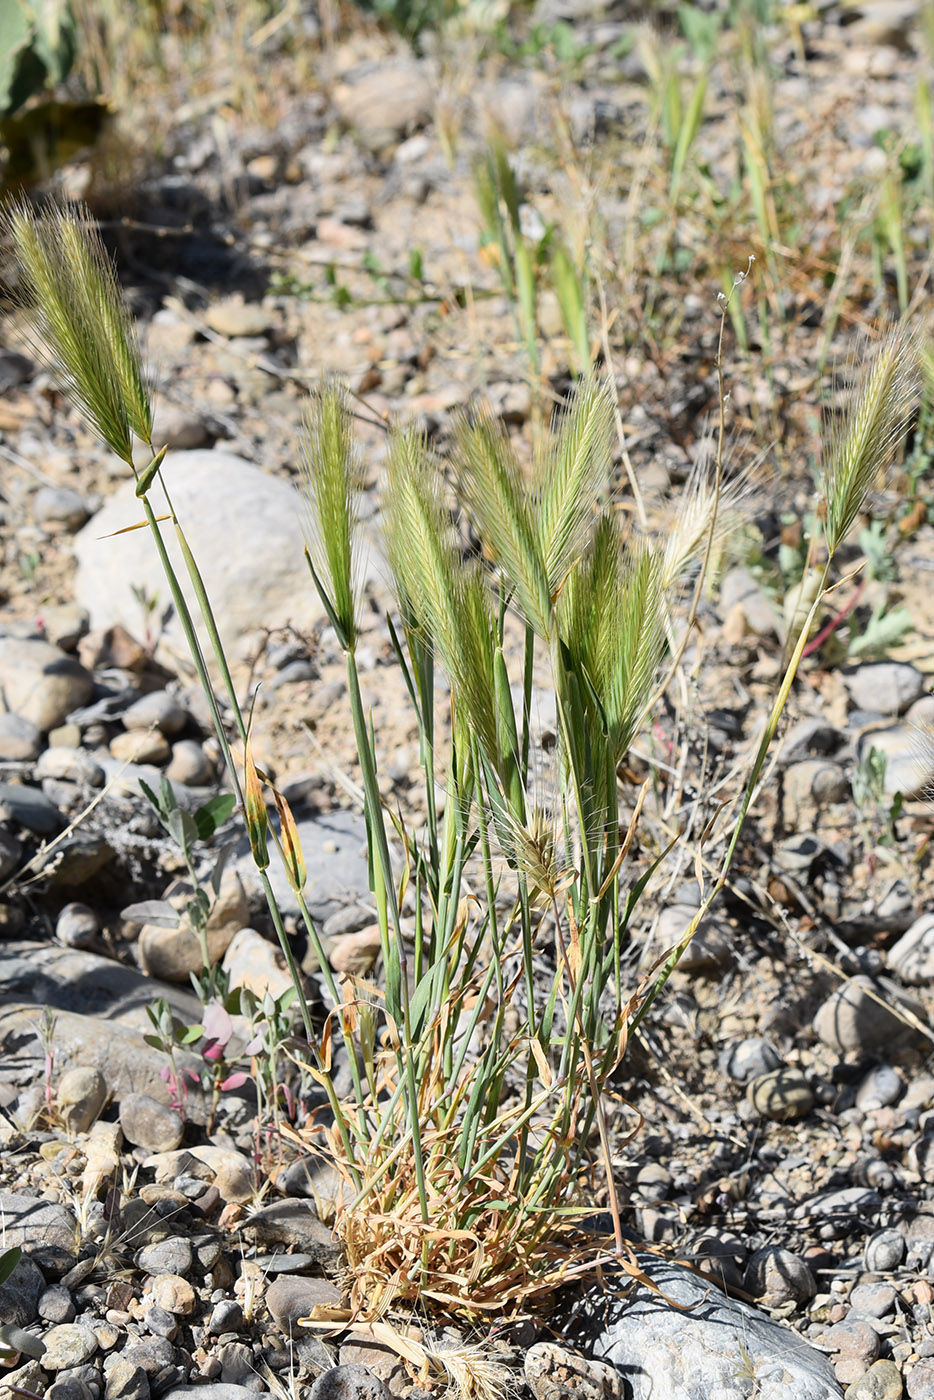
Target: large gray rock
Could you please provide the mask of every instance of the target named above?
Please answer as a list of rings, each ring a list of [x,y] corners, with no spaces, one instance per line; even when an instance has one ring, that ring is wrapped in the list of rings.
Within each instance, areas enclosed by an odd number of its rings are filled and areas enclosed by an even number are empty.
[[[170,452],[162,469],[172,501],[207,588],[225,645],[232,649],[241,634],[290,622],[304,632],[324,616],[305,561],[299,498],[292,486],[232,454],[205,450]],[[153,541],[147,532],[136,531],[110,538],[100,538],[144,518],[133,480],[122,483],[104,507],[74,539],[77,561],[76,598],[90,613],[92,627],[108,627],[118,622],[134,635],[142,633],[145,617],[134,588],[159,597],[159,611],[172,600]],[[185,589],[194,616],[198,614],[174,532],[168,522],[161,527],[168,551]],[[188,652],[176,616],[168,624],[167,639],[174,650]],[[150,500],[158,516],[167,508],[161,487],[153,487]],[[204,632],[201,639],[210,652]]]
[[[638,1284],[625,1297],[594,1287],[562,1327],[575,1346],[613,1364],[622,1374],[630,1400],[710,1400],[746,1400],[755,1393],[757,1400],[839,1400],[842,1394],[829,1361],[799,1336],[745,1304],[730,1299],[686,1269],[641,1253],[637,1260],[659,1293]]]
[[[77,660],[49,642],[33,638],[0,637],[0,693],[3,702],[1,708],[12,711],[42,731],[47,731],[61,724],[71,711],[87,703],[93,688],[92,676]]]
[[[23,941],[3,943],[0,953],[0,984],[4,998],[50,1006],[57,1012],[73,1012],[117,1022],[148,1032],[152,1028],[145,1010],[158,996],[165,996],[179,1017],[189,1023],[198,1023],[202,1013],[201,1005],[191,991],[161,984],[133,969],[86,950]],[[98,1061],[92,1057],[80,1063],[97,1065]]]
[[[20,1247],[27,1253],[39,1248],[58,1248],[70,1253],[76,1250],[80,1237],[77,1222],[72,1212],[62,1204],[22,1193],[0,1192],[0,1217],[4,1225],[4,1243],[6,1248]]]

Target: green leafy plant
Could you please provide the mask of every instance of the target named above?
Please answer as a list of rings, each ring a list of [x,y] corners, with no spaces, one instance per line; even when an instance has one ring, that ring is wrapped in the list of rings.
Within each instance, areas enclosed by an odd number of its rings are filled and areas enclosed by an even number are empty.
[[[55,86],[66,78],[75,59],[77,48],[77,27],[69,0],[5,0],[0,7],[0,119],[15,112],[33,95]]]
[[[639,812],[618,781],[619,769],[657,694],[657,670],[668,646],[671,605],[687,565],[710,557],[718,528],[725,398],[718,350],[721,417],[714,471],[664,545],[624,529],[608,498],[615,399],[610,384],[587,375],[524,472],[501,425],[483,411],[458,423],[451,469],[459,494],[417,433],[394,434],[388,458],[385,541],[398,604],[390,632],[420,735],[427,820],[412,831],[382,797],[380,744],[364,705],[357,665],[359,586],[355,562],[361,483],[347,402],[333,386],[318,394],[309,415],[305,465],[310,571],[344,657],[365,804],[371,885],[382,949],[383,986],[335,976],[304,901],[305,865],[289,805],[255,761],[208,596],[179,521],[171,513],[243,748],[243,766],[234,763],[197,634],[147,498],[165,452],[139,475],[137,485],[213,715],[273,921],[296,988],[304,1036],[289,1048],[327,1095],[330,1112],[308,1143],[326,1149],[346,1181],[336,1224],[353,1280],[350,1316],[379,1319],[392,1302],[478,1315],[509,1310],[601,1257],[602,1243],[573,1232],[601,1189],[614,1222],[613,1257],[638,1274],[622,1233],[605,1094],[628,1044],[726,882],[746,818],[759,793],[765,760],[829,583],[833,561],[909,420],[914,399],[916,351],[910,335],[898,329],[881,341],[843,428],[827,446],[812,556],[816,586],[788,643],[786,667],[748,774],[720,819],[721,843],[696,913],[677,943],[637,987],[628,986],[624,956],[632,914],[664,852],[646,867],[629,864]],[[76,216],[11,207],[6,216],[35,321],[48,334],[45,354],[107,441],[132,465],[131,433],[151,446],[151,412],[115,280]],[[313,1022],[267,875],[273,837],[323,972],[327,1009],[323,1025]],[[531,717],[535,656],[548,662],[556,699],[558,738],[550,799],[536,787]],[[347,1058],[352,1091],[339,1101],[331,1072],[338,1044]],[[466,521],[485,543],[483,562],[463,547]],[[75,323],[87,303],[86,283],[96,298],[95,317]],[[434,795],[438,769],[445,773],[443,810]]]

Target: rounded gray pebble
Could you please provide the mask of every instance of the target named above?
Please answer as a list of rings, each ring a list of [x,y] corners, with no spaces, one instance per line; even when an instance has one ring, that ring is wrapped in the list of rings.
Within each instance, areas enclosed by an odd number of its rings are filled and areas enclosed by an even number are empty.
[[[152,1275],[171,1273],[186,1278],[191,1270],[193,1261],[192,1248],[189,1240],[181,1237],[172,1237],[147,1246],[140,1250],[136,1257],[137,1267]]]
[[[76,1309],[70,1292],[63,1284],[53,1284],[42,1293],[38,1303],[38,1315],[45,1320],[54,1324],[64,1324],[73,1322],[76,1316]]]
[[[78,1379],[67,1378],[55,1380],[45,1393],[46,1400],[96,1400],[95,1393],[86,1382]]]
[[[760,1037],[750,1037],[728,1045],[721,1053],[719,1059],[720,1071],[736,1081],[744,1084],[781,1068],[782,1062],[779,1056],[769,1042]]]
[[[861,1081],[856,1092],[856,1106],[864,1112],[898,1103],[905,1089],[904,1081],[893,1067],[886,1064],[875,1066]]]
[[[391,1393],[385,1383],[364,1366],[353,1364],[338,1366],[325,1372],[316,1380],[309,1393],[309,1400],[389,1400]]]
[[[229,1331],[237,1331],[244,1326],[245,1320],[242,1307],[235,1299],[225,1299],[215,1304],[208,1323],[208,1331],[212,1334],[217,1335]]]
[[[158,1304],[154,1304],[145,1311],[143,1318],[144,1324],[148,1331],[170,1341],[174,1340],[178,1330],[178,1319],[172,1314]]]
[[[145,1094],[131,1093],[123,1097],[120,1103],[119,1115],[120,1125],[126,1138],[132,1145],[142,1147],[151,1152],[172,1151],[180,1145],[184,1132],[184,1122],[176,1111]]]
[[[340,1294],[335,1286],[323,1279],[284,1275],[276,1278],[268,1287],[265,1296],[265,1302],[270,1315],[286,1336],[295,1326],[299,1318],[307,1316],[316,1304],[335,1306],[340,1304]]]
[[[900,1265],[905,1255],[906,1241],[899,1231],[892,1229],[878,1231],[867,1239],[864,1250],[864,1261],[867,1272],[884,1273],[892,1271]]]
[[[851,1291],[848,1300],[854,1312],[860,1313],[872,1318],[881,1319],[893,1312],[895,1308],[897,1295],[895,1288],[886,1283],[876,1282],[858,1283]]]
[[[88,906],[79,902],[72,902],[63,907],[56,922],[56,940],[64,946],[79,949],[87,949],[95,943],[100,929],[100,924],[97,914]]]

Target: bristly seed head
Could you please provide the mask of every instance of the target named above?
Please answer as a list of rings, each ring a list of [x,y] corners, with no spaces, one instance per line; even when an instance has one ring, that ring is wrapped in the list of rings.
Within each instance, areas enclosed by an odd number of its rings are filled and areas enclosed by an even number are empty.
[[[132,465],[133,434],[148,443],[152,434],[152,408],[135,330],[112,265],[87,209],[62,210],[50,205],[37,211],[24,201],[10,201],[0,213],[0,231],[12,242],[18,297],[29,309],[36,329],[26,335],[31,352],[58,377],[66,393],[92,427],[120,458]]]

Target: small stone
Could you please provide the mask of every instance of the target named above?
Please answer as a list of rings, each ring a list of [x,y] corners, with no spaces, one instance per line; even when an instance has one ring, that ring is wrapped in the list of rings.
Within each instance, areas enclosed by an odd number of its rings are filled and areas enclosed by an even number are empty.
[[[81,1377],[68,1375],[54,1381],[45,1392],[46,1400],[97,1400],[100,1391],[92,1390],[91,1385]]]
[[[383,1381],[363,1365],[346,1365],[342,1364],[325,1371],[313,1384],[309,1393],[309,1400],[389,1400],[392,1393]]]
[[[867,1239],[864,1249],[864,1259],[865,1267],[868,1272],[881,1273],[891,1272],[900,1265],[905,1255],[906,1243],[902,1234],[893,1228],[876,1232]]]
[[[755,1252],[748,1261],[744,1278],[744,1288],[755,1297],[774,1307],[790,1301],[803,1302],[813,1297],[817,1290],[815,1278],[806,1262],[797,1255],[788,1250],[776,1247],[766,1247]]]
[[[934,748],[932,727],[929,723],[922,730],[908,722],[862,734],[857,746],[857,760],[861,765],[873,749],[884,759],[885,765],[882,783],[882,796],[890,799],[899,793],[906,798],[922,797],[934,778]]]
[[[834,1369],[838,1379],[843,1384],[849,1384],[861,1377],[868,1368],[878,1357],[881,1346],[880,1336],[870,1323],[852,1315],[829,1328],[823,1339],[824,1345],[834,1353]]]
[[[843,675],[844,683],[855,707],[869,713],[898,716],[925,693],[926,681],[922,672],[907,663],[882,661],[860,665],[855,671]]]
[[[89,906],[78,902],[72,902],[63,907],[56,922],[56,940],[65,947],[80,949],[87,949],[95,944],[100,928],[98,916]]]
[[[904,1093],[905,1087],[904,1081],[895,1069],[891,1066],[883,1064],[874,1067],[860,1082],[856,1092],[855,1105],[864,1112],[870,1111],[897,1103]]]
[[[171,692],[163,690],[146,693],[124,711],[121,717],[126,731],[147,730],[154,727],[167,738],[174,738],[184,729],[190,718],[189,713]]]
[[[911,986],[925,985],[934,981],[934,914],[928,913],[917,919],[889,950],[886,959],[889,969],[904,983]]]
[[[719,1056],[718,1065],[720,1072],[743,1084],[781,1068],[782,1060],[769,1042],[760,1037],[750,1037],[726,1046]]]
[[[204,786],[212,782],[215,775],[214,765],[198,741],[190,739],[182,739],[172,745],[170,760],[166,769],[166,777],[171,781],[194,787]]]
[[[36,771],[40,777],[58,779],[80,784],[95,788],[103,787],[105,779],[104,771],[85,750],[62,746],[50,747],[40,755],[36,767]]]
[[[184,1124],[182,1118],[175,1110],[147,1095],[130,1093],[121,1098],[119,1113],[120,1125],[128,1142],[153,1152],[171,1151],[178,1147],[184,1134]]]
[[[46,1349],[42,1359],[43,1370],[57,1371],[81,1365],[88,1361],[98,1351],[98,1341],[90,1328],[77,1323],[54,1325],[43,1337]]]
[[[60,529],[72,533],[81,528],[89,518],[91,511],[86,501],[78,492],[71,488],[46,486],[39,489],[33,498],[32,507],[35,520],[47,528]]]
[[[878,1282],[866,1282],[855,1285],[849,1295],[848,1301],[854,1311],[876,1319],[884,1318],[895,1310],[898,1295],[895,1288],[889,1284]]]
[[[170,1341],[175,1339],[178,1329],[178,1323],[174,1314],[158,1304],[154,1304],[143,1311],[143,1322],[148,1331],[155,1335],[163,1337]]]
[[[814,1102],[813,1091],[801,1071],[793,1068],[782,1068],[761,1076],[750,1083],[747,1089],[747,1099],[755,1111],[761,1116],[777,1122],[792,1121],[806,1116],[812,1109]]]
[[[201,944],[185,915],[175,929],[154,925],[144,925],[140,932],[138,944],[141,967],[149,976],[174,983],[188,983],[191,973],[200,973],[202,966]],[[220,891],[212,909],[205,928],[209,953],[212,963],[222,959],[234,937],[249,920],[249,907],[243,886],[235,871],[227,869],[222,879]]]
[[[38,757],[42,745],[41,732],[35,724],[22,716],[11,712],[2,712],[0,716],[0,760],[9,761],[33,761]]]
[[[41,617],[42,627],[46,640],[68,652],[74,651],[80,640],[88,630],[89,620],[87,610],[74,603],[63,603],[43,607]]]
[[[23,851],[22,844],[11,833],[0,827],[0,881],[4,881],[19,867],[23,859]]]
[[[163,1274],[153,1278],[150,1291],[152,1299],[156,1306],[174,1315],[187,1315],[193,1312],[196,1300],[194,1291],[190,1283],[179,1275]]]
[[[353,975],[367,974],[381,954],[381,936],[378,924],[372,924],[356,932],[342,935],[333,941],[329,954],[329,960],[334,971],[344,974]]]
[[[875,1362],[864,1375],[848,1387],[843,1400],[902,1400],[903,1388],[901,1373],[895,1363],[889,1360],[880,1360]]]
[[[54,1324],[65,1324],[73,1322],[76,1316],[76,1308],[69,1289],[61,1284],[54,1284],[44,1290],[38,1302],[38,1315],[45,1320]]]
[[[272,327],[274,314],[257,304],[247,304],[237,298],[228,298],[216,302],[205,310],[205,320],[208,326],[219,334],[232,339],[246,337],[264,336]]]
[[[620,1373],[607,1363],[577,1354],[553,1341],[535,1342],[525,1353],[524,1368],[526,1383],[536,1400],[623,1400],[628,1388]]]
[[[173,1236],[168,1239],[154,1243],[143,1248],[136,1257],[137,1267],[149,1274],[171,1274],[186,1277],[190,1273],[193,1261],[192,1248],[188,1239],[180,1236]]]
[[[109,749],[112,756],[121,761],[140,763],[162,764],[168,761],[171,754],[171,748],[164,735],[157,731],[132,730],[119,733],[110,741]]]
[[[224,1299],[217,1303],[212,1310],[208,1324],[208,1332],[214,1335],[218,1335],[228,1331],[237,1331],[246,1324],[241,1304],[234,1299]]]
[[[265,1295],[266,1307],[283,1334],[288,1336],[297,1330],[298,1319],[310,1315],[312,1308],[319,1304],[333,1307],[340,1306],[341,1296],[336,1286],[323,1279],[294,1276],[282,1276],[276,1278],[267,1288]]]
[[[62,723],[71,711],[87,703],[93,691],[93,679],[89,672],[73,658],[59,648],[43,640],[0,637],[0,683],[6,707],[23,717],[45,732]]]
[[[285,1199],[263,1207],[251,1215],[242,1228],[254,1234],[259,1241],[269,1244],[278,1243],[312,1253],[324,1267],[332,1267],[339,1255],[332,1231],[319,1220],[305,1201]]]
[[[165,446],[175,450],[186,450],[203,447],[210,439],[211,435],[204,420],[196,410],[180,405],[165,402],[161,402],[155,411],[152,437],[152,441],[160,447]],[[148,465],[148,451],[147,460],[142,466]]]
[[[108,1090],[106,1081],[98,1069],[88,1066],[74,1066],[62,1075],[56,1094],[56,1104],[66,1130],[73,1133],[86,1133],[102,1111],[107,1100]]]
[[[678,971],[683,974],[694,972],[712,972],[727,966],[733,961],[735,941],[729,928],[714,917],[707,917],[701,921],[690,943],[679,961]],[[680,942],[697,911],[694,906],[676,903],[662,909],[657,923],[653,943],[654,948],[669,949]]]
[[[175,1347],[165,1338],[157,1336],[131,1339],[121,1353],[113,1358],[114,1364],[119,1359],[142,1369],[151,1379],[174,1363]]]
[[[920,1361],[907,1372],[906,1379],[909,1400],[934,1400],[934,1359],[925,1359]]]
[[[786,828],[793,830],[814,820],[818,812],[826,807],[847,801],[850,793],[850,785],[843,769],[837,764],[821,759],[807,759],[789,766],[785,771],[782,790],[783,816]]]
[[[894,1013],[886,1003],[900,1005],[926,1023],[926,1012],[922,1004],[887,978],[874,979],[860,975],[835,990],[822,1005],[814,1018],[813,1028],[822,1042],[838,1052],[869,1053],[884,1046],[888,1050],[894,1042],[911,1042],[922,1039],[921,1034]]]
[[[106,1374],[105,1389],[105,1400],[150,1400],[150,1384],[149,1377],[143,1368],[121,1358],[111,1368]]]
[[[49,835],[58,831],[63,825],[62,816],[55,804],[40,790],[23,784],[0,783],[0,822],[12,821],[39,835]]]
[[[38,1308],[45,1285],[45,1278],[35,1261],[28,1257],[21,1257],[9,1276],[0,1286],[0,1324],[11,1324],[22,1328],[27,1326],[36,1319]]]
[[[261,999],[269,992],[276,998],[293,985],[280,950],[251,928],[243,927],[235,934],[225,952],[222,965],[230,988],[246,988]]]

